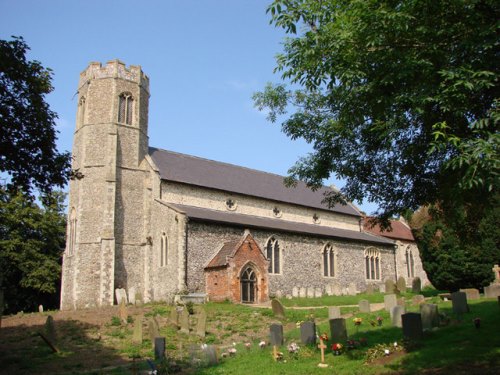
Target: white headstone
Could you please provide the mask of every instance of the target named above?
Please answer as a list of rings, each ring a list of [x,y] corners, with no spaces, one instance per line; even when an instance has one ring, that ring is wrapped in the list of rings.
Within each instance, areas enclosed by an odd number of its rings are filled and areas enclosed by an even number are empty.
[[[130,287],[128,291],[129,303],[133,305],[137,304],[136,303],[136,288],[134,287]]]
[[[303,298],[307,297],[307,289],[305,287],[301,287],[299,291],[299,297]]]
[[[299,288],[298,288],[294,286],[292,289],[292,295],[294,298],[299,297]]]
[[[128,304],[127,294],[125,290],[126,289],[119,288],[115,290],[115,292],[116,300],[118,305],[121,303],[122,299],[125,299],[125,304]]]
[[[308,287],[307,290],[307,297],[310,298],[314,298],[315,294],[314,291],[314,287]]]
[[[317,298],[321,298],[323,295],[322,289],[318,287],[316,289],[315,287],[314,296]]]
[[[333,291],[331,285],[326,285],[325,290],[326,295],[331,296],[333,295]]]

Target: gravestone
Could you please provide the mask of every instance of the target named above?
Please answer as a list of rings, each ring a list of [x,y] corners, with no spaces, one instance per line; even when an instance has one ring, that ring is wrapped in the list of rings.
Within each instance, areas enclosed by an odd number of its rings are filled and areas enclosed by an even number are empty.
[[[125,290],[126,289],[118,288],[115,291],[116,303],[119,304],[121,303],[122,299],[125,299],[125,304],[127,304],[128,303],[127,294]]]
[[[500,295],[500,284],[491,284],[491,285],[484,287],[484,294],[485,298],[498,298]]]
[[[148,322],[148,331],[150,340],[154,348],[155,337],[160,337],[159,329],[157,321],[154,318],[150,318]]]
[[[283,326],[280,324],[271,324],[270,329],[270,342],[272,346],[279,346],[283,345]]]
[[[415,293],[420,293],[421,291],[421,279],[419,277],[415,277],[412,281],[412,292]]]
[[[161,361],[165,359],[166,340],[165,337],[155,337],[154,342],[154,352],[155,360],[157,361]]]
[[[438,306],[435,304],[421,304],[420,307],[420,311],[422,323],[422,327],[425,329],[431,329],[435,327],[439,327],[439,319]]]
[[[307,298],[314,298],[314,287],[308,287],[307,290]]]
[[[274,299],[273,299],[271,303],[273,313],[276,317],[283,318],[285,317],[285,310],[283,306],[278,300]]]
[[[394,293],[395,285],[394,281],[391,279],[387,279],[385,282],[385,293]]]
[[[198,319],[196,329],[196,335],[200,337],[205,337],[206,331],[206,326],[207,314],[205,310],[206,309],[202,309],[198,315]]]
[[[283,297],[283,293],[282,290],[277,290],[275,294],[276,298],[279,299]]]
[[[367,300],[361,300],[358,302],[359,310],[360,312],[365,313],[370,313],[371,311],[370,306],[370,302]]]
[[[292,289],[292,297],[296,298],[299,297],[299,288],[298,288],[294,286]]]
[[[384,300],[385,310],[389,312],[390,312],[393,307],[397,305],[397,298],[395,294],[387,294],[389,295],[384,295]]]
[[[306,345],[316,344],[316,326],[314,322],[310,321],[306,321],[301,324],[300,327],[301,342]]]
[[[133,336],[132,340],[134,344],[142,344],[143,338],[143,317],[139,315],[137,315],[134,320],[134,327]]]
[[[119,316],[120,320],[123,324],[127,324],[127,319],[128,315],[127,310],[126,303],[124,298],[122,298],[120,303],[119,310]]]
[[[189,314],[186,308],[184,308],[181,313],[180,316],[179,321],[180,319],[180,332],[187,333],[189,333]]]
[[[328,318],[331,319],[335,319],[340,318],[341,314],[340,313],[340,308],[337,306],[330,306],[328,309]]]
[[[380,284],[378,285],[379,289],[379,290],[381,293],[385,293],[386,292],[385,283],[384,284]]]
[[[205,355],[207,366],[212,366],[218,364],[218,361],[216,347],[213,345],[207,345],[202,349]]]
[[[412,297],[412,303],[414,306],[421,305],[419,304],[425,303],[425,297],[422,295],[416,295]]]
[[[53,317],[49,315],[46,320],[44,328],[46,337],[52,344],[56,344],[57,338],[56,330]]]
[[[340,285],[336,284],[335,284],[333,285],[332,286],[332,292],[334,296],[338,296],[342,295],[342,289]]]
[[[407,339],[415,341],[421,340],[423,337],[423,330],[422,325],[421,314],[417,313],[406,313],[401,316],[402,320],[403,336]]]
[[[39,313],[43,313],[44,311],[43,305],[39,305],[38,307]]]
[[[130,287],[128,291],[128,298],[129,298],[128,302],[133,305],[137,304],[136,303],[136,288],[134,287]]]
[[[299,297],[303,298],[307,297],[307,289],[305,287],[301,287],[299,290]]]
[[[351,295],[356,295],[357,293],[357,288],[356,283],[350,283],[348,289],[348,294]]]
[[[466,293],[467,300],[476,300],[480,299],[480,294],[478,289],[472,288],[468,288],[464,289],[460,289],[460,291]]]
[[[467,298],[466,293],[462,292],[455,292],[451,294],[452,305],[454,313],[459,314],[467,313],[469,312],[469,308],[467,302]]]
[[[404,277],[402,276],[400,276],[397,280],[396,286],[399,291],[404,293],[405,291],[406,293],[406,281]]]
[[[314,293],[314,297],[316,298],[320,298],[324,295],[323,294],[322,288],[317,287],[316,289],[315,287]]]
[[[138,306],[142,306],[144,302],[142,294],[140,292],[136,292],[135,297],[135,305]]]
[[[346,323],[344,318],[339,318],[337,319],[331,319],[329,320],[331,340],[335,340],[337,342],[343,341],[347,340],[347,336]]]
[[[179,328],[179,314],[175,306],[170,312],[169,318],[169,322]]]
[[[390,312],[391,322],[392,326],[398,327],[402,327],[402,315],[406,313],[405,307],[397,305],[392,307]]]
[[[333,294],[332,286],[330,285],[326,285],[325,288],[325,294],[328,296],[332,296]]]
[[[366,288],[366,294],[371,295],[374,293],[374,289],[373,284],[368,284]]]

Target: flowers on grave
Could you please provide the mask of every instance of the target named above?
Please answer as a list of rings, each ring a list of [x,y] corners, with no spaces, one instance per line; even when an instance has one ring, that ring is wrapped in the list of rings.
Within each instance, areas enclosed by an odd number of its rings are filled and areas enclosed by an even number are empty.
[[[247,350],[250,350],[251,348],[251,343],[248,342],[244,344]]]
[[[396,349],[398,347],[398,343],[395,341],[393,345]]]
[[[236,354],[237,350],[237,349],[233,347],[234,348],[230,348],[229,347],[228,352],[230,356],[234,356]]]
[[[331,345],[331,349],[334,355],[339,355],[341,354],[343,349],[343,345],[340,343],[334,343]]]
[[[289,353],[292,354],[297,354],[300,348],[295,342],[293,342],[289,344],[287,348]]]
[[[361,324],[363,320],[362,319],[362,318],[357,317],[359,318],[354,318],[353,321],[355,325],[356,326],[362,325]]]
[[[384,355],[387,356],[390,354],[390,350],[388,349],[384,349]]]
[[[266,346],[267,345],[265,341],[261,340],[263,341],[259,342],[259,347],[262,349],[264,349]]]
[[[381,316],[377,316],[376,320],[377,320],[379,326],[381,326],[383,322],[383,318]]]
[[[478,317],[477,317],[473,319],[473,322],[476,329],[479,329],[480,327],[481,319]]]
[[[320,335],[319,338],[324,341],[328,341],[328,337],[327,333],[324,333]]]

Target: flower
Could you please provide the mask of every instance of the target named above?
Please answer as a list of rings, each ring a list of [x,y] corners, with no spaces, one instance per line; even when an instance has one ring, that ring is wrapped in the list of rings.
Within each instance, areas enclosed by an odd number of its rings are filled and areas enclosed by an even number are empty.
[[[236,354],[237,350],[236,348],[229,348],[228,351],[229,355],[233,356],[234,355]]]
[[[323,333],[319,338],[324,341],[328,341],[328,337],[327,333]]]
[[[362,318],[354,318],[353,321],[356,326],[357,326],[361,325],[362,321]]]
[[[247,342],[246,344],[245,342],[245,347],[249,350],[251,347],[251,343]]]
[[[383,321],[383,318],[381,316],[377,316],[376,320],[379,321]]]
[[[342,344],[338,343],[335,343],[331,345],[331,350],[334,351],[338,351],[342,350],[343,347]]]
[[[399,346],[398,345],[397,341],[396,343],[395,341],[393,345],[395,346],[393,347],[395,347]]]
[[[289,352],[290,353],[297,353],[299,351],[300,347],[294,342],[293,341],[290,345],[289,344],[287,348]]]
[[[389,349],[385,349],[384,352],[384,353],[387,357],[390,353]]]
[[[266,346],[266,342],[265,341],[261,341],[260,343],[259,341],[259,347],[262,349]]]

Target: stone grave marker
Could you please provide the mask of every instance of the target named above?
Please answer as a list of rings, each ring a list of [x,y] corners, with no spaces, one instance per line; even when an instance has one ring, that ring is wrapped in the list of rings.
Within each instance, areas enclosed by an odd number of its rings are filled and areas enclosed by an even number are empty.
[[[213,345],[207,345],[202,349],[205,355],[206,361],[209,366],[212,366],[218,364],[217,352],[215,346]]]
[[[421,293],[421,279],[419,277],[415,277],[412,281],[412,292],[415,293]]]
[[[128,303],[127,294],[125,290],[126,289],[118,288],[115,291],[115,295],[117,304],[120,304],[123,298],[124,300],[125,298],[125,304],[127,304]]]
[[[189,333],[189,314],[186,308],[184,308],[181,313],[180,316],[179,321],[180,319],[180,331],[184,333]]]
[[[381,293],[385,293],[386,292],[385,283],[384,284],[380,284],[378,285],[379,289],[379,290]]]
[[[45,335],[49,341],[53,344],[55,344],[57,340],[57,335],[53,317],[49,315],[46,320],[44,328],[45,334]]]
[[[292,289],[292,297],[296,298],[299,297],[299,287],[298,289],[295,285]]]
[[[494,284],[484,287],[484,294],[485,298],[498,298],[500,295],[500,284],[493,283]]]
[[[340,310],[341,309],[337,306],[330,306],[328,309],[328,315],[329,319],[336,319],[341,317]]]
[[[403,335],[406,339],[417,341],[423,339],[423,329],[422,325],[421,314],[417,313],[407,313],[402,315],[402,321]]]
[[[143,318],[141,315],[137,315],[134,320],[134,327],[132,340],[134,344],[142,344],[143,338]]]
[[[169,318],[169,322],[179,328],[179,314],[176,307],[173,307],[171,311],[170,312]]]
[[[130,287],[128,291],[128,299],[129,297],[128,303],[135,305],[136,303],[136,288],[134,287]]]
[[[423,329],[431,329],[435,327],[439,327],[439,321],[438,306],[435,304],[421,304],[420,307],[420,311]]]
[[[336,284],[335,284],[333,285],[332,286],[332,292],[334,296],[338,296],[342,295],[342,289],[340,285]]]
[[[357,288],[356,283],[352,282],[354,283],[350,283],[348,289],[349,290],[348,293],[350,295],[356,295],[357,293]]]
[[[402,315],[406,313],[405,307],[403,306],[395,305],[397,306],[393,306],[390,312],[391,322],[392,326],[398,327],[402,327]]]
[[[200,337],[205,337],[206,331],[206,326],[207,314],[205,310],[206,309],[201,309],[200,313],[198,315],[198,319],[196,329],[196,335]]]
[[[276,298],[280,299],[281,298],[283,297],[283,293],[282,290],[277,290],[275,294]]]
[[[136,306],[142,306],[144,302],[143,298],[142,293],[138,292],[136,292],[135,297],[135,302]]]
[[[326,285],[325,288],[325,294],[328,296],[332,296],[333,294],[332,286],[330,285]]]
[[[391,279],[387,279],[385,282],[385,293],[394,293],[395,284],[393,280]]]
[[[315,287],[314,294],[315,298],[320,298],[324,295],[323,294],[322,288],[318,287],[316,289]]]
[[[392,307],[396,306],[397,304],[397,298],[395,294],[386,294],[388,295],[384,295],[384,300],[385,310],[389,312],[391,311]]]
[[[285,317],[285,310],[283,306],[277,299],[273,299],[271,302],[272,309],[273,313],[276,317],[283,318]]]
[[[157,361],[161,361],[165,359],[166,340],[165,337],[155,337],[154,342],[154,352],[155,360]]]
[[[314,287],[308,287],[307,290],[307,298],[314,298]]]
[[[124,298],[122,298],[119,308],[119,316],[120,320],[123,324],[127,324],[128,313],[127,310],[126,302]]]
[[[43,313],[44,311],[43,305],[39,305],[38,307],[39,313]]]
[[[330,335],[332,340],[339,341],[343,341],[347,340],[347,336],[346,323],[344,318],[340,318],[336,319],[331,319],[329,320],[330,330]]]
[[[307,297],[307,289],[305,287],[301,287],[299,290],[299,297],[303,298]]]
[[[310,321],[305,321],[300,325],[300,329],[301,341],[302,343],[307,345],[316,344],[316,326],[314,322]]]
[[[283,326],[280,324],[271,324],[270,329],[270,342],[272,346],[279,346],[283,345]]]
[[[412,297],[412,304],[415,306],[417,306],[423,303],[425,303],[425,297],[422,295],[416,295]]]
[[[366,288],[366,294],[371,295],[374,293],[374,288],[373,284],[368,284]]]
[[[479,300],[480,298],[480,294],[478,289],[472,288],[468,288],[464,289],[460,289],[460,291],[466,293],[467,300]]]
[[[148,331],[150,340],[154,348],[155,339],[156,337],[160,337],[159,329],[157,321],[153,318],[150,318],[148,322]]]
[[[396,285],[399,291],[404,293],[405,291],[406,293],[406,281],[404,277],[403,276],[399,276],[401,277],[398,277]]]
[[[359,310],[360,312],[365,313],[369,313],[371,312],[370,303],[368,300],[361,300],[358,302]]]
[[[451,294],[451,296],[453,312],[457,314],[469,313],[469,308],[467,302],[467,297],[465,292],[455,292]]]

